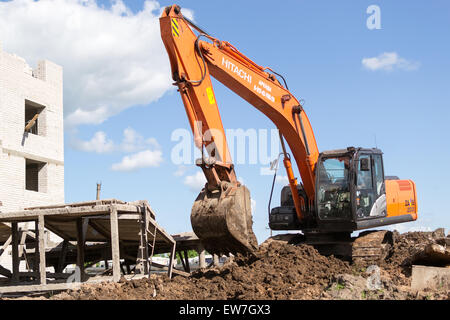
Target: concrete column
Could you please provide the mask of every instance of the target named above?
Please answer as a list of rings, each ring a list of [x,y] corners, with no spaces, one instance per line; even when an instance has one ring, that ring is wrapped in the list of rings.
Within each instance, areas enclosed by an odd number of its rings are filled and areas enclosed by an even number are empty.
[[[198,252],[199,254],[199,267],[202,268],[206,268],[206,265],[205,252],[204,248],[199,248]]]
[[[213,263],[215,267],[218,267],[219,265],[219,259],[218,255],[214,254],[213,257]]]

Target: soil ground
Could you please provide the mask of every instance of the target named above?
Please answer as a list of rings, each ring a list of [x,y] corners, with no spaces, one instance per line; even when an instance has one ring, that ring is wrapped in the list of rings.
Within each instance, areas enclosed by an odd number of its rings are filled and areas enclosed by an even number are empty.
[[[51,296],[42,296],[37,299],[55,299],[59,300],[76,299],[124,299],[184,299],[188,300],[219,299],[390,299],[431,299],[450,300],[450,287],[444,287],[437,291],[414,292],[410,289],[412,258],[416,252],[435,239],[436,235],[430,232],[413,232],[402,234],[394,232],[395,243],[391,255],[377,267],[369,268],[355,265],[332,256],[325,257],[310,245],[292,245],[285,242],[271,239],[262,244],[254,257],[237,256],[223,267],[197,271],[188,278],[179,276],[169,279],[164,275],[151,275],[149,279],[131,280],[123,280],[118,283],[86,284],[78,290],[70,290]],[[373,272],[380,274],[380,278],[373,278]]]

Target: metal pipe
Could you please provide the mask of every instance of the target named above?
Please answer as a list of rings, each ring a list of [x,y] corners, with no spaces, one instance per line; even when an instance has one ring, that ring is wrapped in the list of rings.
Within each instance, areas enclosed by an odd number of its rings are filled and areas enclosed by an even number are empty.
[[[301,208],[301,202],[297,189],[297,181],[294,175],[291,162],[290,157],[287,152],[282,134],[279,132],[281,144],[283,150],[284,158],[283,162],[286,169],[287,174],[289,182],[289,184],[296,211],[297,216],[301,222],[302,218],[303,220],[303,214]]]
[[[101,183],[97,183],[97,187],[96,200],[100,200],[100,199]]]

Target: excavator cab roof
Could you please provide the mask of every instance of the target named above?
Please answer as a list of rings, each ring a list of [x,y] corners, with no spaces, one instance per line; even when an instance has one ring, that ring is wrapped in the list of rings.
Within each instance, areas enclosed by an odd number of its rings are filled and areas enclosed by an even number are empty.
[[[346,149],[339,149],[324,151],[319,154],[320,157],[335,157],[348,155],[351,156],[355,154],[357,152],[362,152],[376,154],[382,154],[381,150],[377,148],[366,148],[356,147],[358,148],[353,147],[349,147]]]

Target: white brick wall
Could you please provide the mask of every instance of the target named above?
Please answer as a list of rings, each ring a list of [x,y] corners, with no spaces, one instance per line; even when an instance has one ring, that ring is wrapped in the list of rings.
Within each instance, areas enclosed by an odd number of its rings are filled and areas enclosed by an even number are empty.
[[[3,51],[0,43],[0,203],[1,201],[0,212],[17,211],[26,207],[64,203],[64,144],[63,121],[63,80],[62,67],[48,61],[39,61],[36,69],[32,70],[22,58],[7,53]],[[25,120],[25,99],[45,107],[38,117],[39,131],[40,135],[24,134]],[[25,166],[26,158],[46,163],[45,167],[39,174],[39,192],[25,190]],[[0,260],[0,264],[11,270],[11,262],[10,247]],[[25,262],[21,261],[20,271],[25,271]],[[56,235],[52,235],[53,241],[57,240]]]
[[[38,62],[37,68],[30,73],[30,68],[22,58],[3,52],[0,46],[0,200],[2,204],[0,212],[16,211],[31,206],[58,204],[64,203],[64,145],[63,122],[63,80],[62,67],[46,60]],[[25,158],[42,162],[47,164],[39,182],[42,192],[25,190]],[[39,116],[40,131],[44,135],[24,134],[25,120],[25,99],[46,107]],[[46,176],[46,181],[41,179]]]

